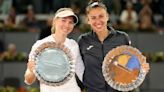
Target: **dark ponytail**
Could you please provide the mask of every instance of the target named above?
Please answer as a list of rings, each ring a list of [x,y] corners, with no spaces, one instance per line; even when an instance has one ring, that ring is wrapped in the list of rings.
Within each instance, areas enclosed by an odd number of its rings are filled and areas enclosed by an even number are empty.
[[[101,0],[90,0],[88,4],[89,5],[95,2],[101,2]]]

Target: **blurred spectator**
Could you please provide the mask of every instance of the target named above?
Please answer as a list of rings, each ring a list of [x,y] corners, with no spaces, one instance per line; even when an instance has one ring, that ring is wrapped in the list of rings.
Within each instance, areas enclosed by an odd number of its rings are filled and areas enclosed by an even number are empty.
[[[146,14],[141,17],[140,18],[139,27],[139,31],[142,32],[155,32],[156,30],[155,25],[153,24],[151,16],[147,14]]]
[[[11,7],[9,12],[8,15],[4,21],[5,26],[13,28],[16,27],[16,11],[14,7]]]
[[[0,0],[0,14],[8,14],[8,12],[9,12],[12,5],[12,0]]]
[[[49,17],[46,22],[46,26],[41,30],[40,34],[39,39],[42,39],[50,35],[51,34],[51,30],[52,22],[53,18],[51,17]]]
[[[133,8],[133,6],[131,2],[127,2],[126,7],[126,9],[122,11],[121,15],[120,16],[121,27],[122,29],[127,31],[132,30],[136,30],[137,28],[138,17],[137,13]]]
[[[9,44],[6,51],[3,53],[3,59],[8,59],[6,60],[10,59],[8,60],[13,59],[16,57],[17,53],[15,44]]]
[[[6,61],[10,61],[19,60],[17,61],[25,60],[26,56],[25,54],[21,52],[17,52],[16,45],[12,43],[10,43],[7,48],[7,50],[2,53],[1,58],[1,59]]]
[[[10,18],[12,18],[14,23],[16,22],[16,16],[17,16],[15,7],[12,6],[9,11],[8,15],[12,17]]]
[[[29,5],[27,9],[27,12],[25,17],[21,23],[21,25],[24,25],[22,26],[27,27],[28,31],[33,32],[37,32],[39,30],[38,27],[38,22],[36,18],[35,13],[33,9],[33,6]]]
[[[142,5],[149,4],[153,1],[151,0],[138,0],[140,1]]]
[[[152,17],[153,15],[152,9],[150,7],[148,2],[146,3],[145,4],[144,2],[143,7],[139,13],[139,18],[141,18],[145,15],[148,15]]]
[[[9,15],[8,15],[4,21],[4,25],[8,28],[14,28],[15,26],[15,22],[14,22],[12,17]]]
[[[146,2],[143,2],[143,6],[144,5],[140,12],[139,13],[139,31],[144,32],[142,31],[151,32],[157,31],[155,29],[155,25],[153,23],[153,14],[152,10],[149,5],[150,1],[149,3],[149,0],[142,0]]]

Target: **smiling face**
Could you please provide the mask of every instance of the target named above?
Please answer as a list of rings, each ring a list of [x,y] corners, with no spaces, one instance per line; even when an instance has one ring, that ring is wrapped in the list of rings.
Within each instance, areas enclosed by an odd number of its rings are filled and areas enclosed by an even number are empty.
[[[55,29],[55,33],[63,35],[61,34],[66,35],[67,35],[72,32],[75,24],[74,25],[74,20],[72,16],[67,16],[69,17],[59,17],[53,20],[53,24],[52,25]]]
[[[107,12],[104,8],[100,7],[98,7],[94,8],[90,9],[90,10],[87,15],[88,19],[88,25],[89,23],[92,28],[94,32],[98,32],[103,31],[107,29],[107,23],[109,16]]]

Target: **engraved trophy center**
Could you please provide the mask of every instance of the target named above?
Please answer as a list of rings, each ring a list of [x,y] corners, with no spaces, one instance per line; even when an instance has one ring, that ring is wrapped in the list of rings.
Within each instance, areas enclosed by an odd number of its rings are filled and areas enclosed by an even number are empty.
[[[103,74],[105,79],[110,86],[117,90],[122,91],[130,91],[136,88],[141,85],[142,82],[144,81],[146,74],[143,70],[141,66],[142,63],[146,63],[146,59],[141,53],[139,50],[131,46],[123,45],[124,46],[119,46],[115,48],[108,52],[108,53],[104,59],[102,69]]]
[[[72,58],[72,55],[69,49],[65,46],[60,44],[56,44],[55,42],[48,42],[41,44],[35,51],[35,53],[33,53],[33,58],[35,62],[36,60],[36,66],[34,72],[36,76],[39,81],[48,85],[57,86],[62,85],[72,78],[72,77],[74,74],[74,65],[75,65]]]

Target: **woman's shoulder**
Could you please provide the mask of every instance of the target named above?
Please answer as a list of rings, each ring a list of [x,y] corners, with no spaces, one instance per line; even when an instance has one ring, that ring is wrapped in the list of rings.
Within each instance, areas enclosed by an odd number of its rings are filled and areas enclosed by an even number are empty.
[[[88,33],[84,33],[79,36],[78,41],[79,42],[81,40],[87,40],[91,37],[92,33],[93,32],[86,32]]]
[[[125,32],[120,30],[114,29],[113,27],[109,27],[107,28],[111,30],[111,34],[112,34],[116,36],[127,36],[129,35]]]
[[[73,39],[67,38],[66,41],[66,43],[71,45],[74,46],[72,45],[77,45],[77,42]]]
[[[89,37],[90,36],[92,32],[86,32],[88,33],[84,33],[79,36],[79,38],[82,37]]]
[[[121,40],[122,39],[126,40],[128,44],[131,44],[131,41],[129,36],[126,32],[117,30],[116,32],[117,38],[118,36]]]
[[[126,32],[118,30],[115,31],[117,36],[118,35],[128,36],[128,34]]]
[[[35,45],[40,45],[46,42],[51,41],[51,36],[52,35],[48,36],[42,39],[38,40],[33,44]]]

